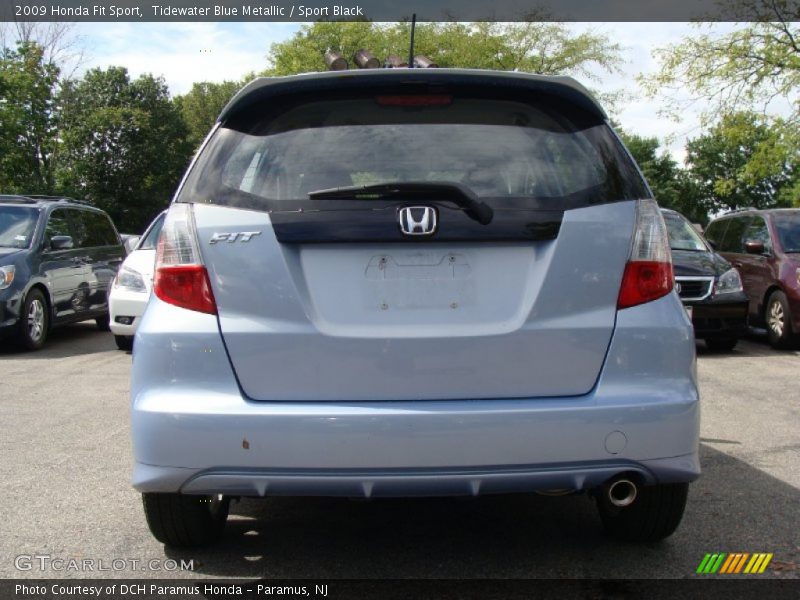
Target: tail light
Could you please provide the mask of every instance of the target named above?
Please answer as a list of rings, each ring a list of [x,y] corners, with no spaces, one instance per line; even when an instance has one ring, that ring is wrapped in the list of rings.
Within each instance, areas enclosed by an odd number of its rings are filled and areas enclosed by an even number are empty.
[[[216,315],[217,309],[207,271],[200,256],[194,224],[192,205],[177,203],[172,205],[166,216],[157,247],[155,275],[153,287],[155,295],[165,302],[190,310]]]
[[[637,203],[636,225],[631,253],[625,268],[617,304],[618,310],[642,304],[665,296],[673,289],[674,281],[670,248],[665,222],[654,200],[642,200]]]

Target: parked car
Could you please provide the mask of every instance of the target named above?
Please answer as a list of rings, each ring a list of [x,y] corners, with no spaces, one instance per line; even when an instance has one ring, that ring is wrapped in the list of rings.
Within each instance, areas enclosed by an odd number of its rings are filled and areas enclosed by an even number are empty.
[[[710,350],[729,351],[735,347],[739,338],[747,332],[748,300],[743,291],[739,273],[728,261],[713,251],[694,226],[680,213],[667,209],[661,209],[666,224],[670,242],[677,291],[692,320],[696,339],[703,339]]]
[[[255,80],[230,102],[188,172],[166,216],[156,254],[154,292],[136,334],[132,375],[133,486],[140,491],[150,532],[165,545],[188,546],[210,542],[222,535],[230,497],[276,495],[369,497],[491,494],[512,492],[591,493],[607,532],[626,540],[653,541],[670,535],[681,521],[690,482],[698,476],[699,407],[692,326],[676,292],[665,223],[641,175],[610,126],[605,112],[582,86],[570,78],[470,70],[374,69]]]
[[[156,246],[166,212],[166,210],[156,217],[139,240],[138,244],[130,253],[122,264],[114,280],[110,294],[110,328],[115,337],[116,346],[121,350],[131,350],[135,333],[151,293],[155,258]]]
[[[769,343],[776,348],[789,348],[797,343],[800,333],[800,209],[770,209],[766,210],[742,209],[722,216],[712,221],[706,229],[706,236],[718,252],[733,264],[741,273],[744,291],[749,299],[749,310],[751,323],[766,326]]]
[[[125,253],[116,229],[106,213],[68,198],[0,195],[0,336],[13,338],[24,348],[33,350],[43,347],[51,327],[93,319],[101,329],[108,329],[108,289]]]

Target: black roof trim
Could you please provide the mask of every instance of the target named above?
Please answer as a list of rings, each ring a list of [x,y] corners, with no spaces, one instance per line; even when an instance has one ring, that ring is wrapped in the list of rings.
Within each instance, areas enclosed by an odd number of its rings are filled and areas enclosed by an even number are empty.
[[[473,85],[538,92],[562,98],[605,120],[607,116],[604,110],[586,88],[571,77],[534,75],[526,73],[468,69],[368,69],[312,73],[285,77],[259,78],[252,81],[239,91],[224,108],[218,120],[224,121],[253,104],[275,96],[308,92],[325,92],[331,90],[343,90],[392,85],[434,84]]]

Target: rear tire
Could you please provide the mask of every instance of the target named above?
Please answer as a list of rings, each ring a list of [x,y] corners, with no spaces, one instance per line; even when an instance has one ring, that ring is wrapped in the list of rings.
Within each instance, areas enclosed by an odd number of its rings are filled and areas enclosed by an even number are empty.
[[[738,343],[738,338],[713,338],[705,340],[706,345],[709,350],[716,352],[729,352],[733,350]]]
[[[114,337],[117,346],[119,350],[126,351],[131,351],[133,346],[133,337],[131,336],[115,335]]]
[[[669,536],[677,529],[683,516],[688,492],[688,483],[679,483],[640,487],[635,501],[629,506],[622,508],[615,507],[608,500],[604,492],[597,499],[598,509],[605,531],[611,536],[619,540],[633,542],[657,542]]]
[[[49,314],[48,305],[42,292],[38,288],[30,290],[22,304],[20,315],[18,339],[20,345],[27,350],[38,350],[43,346],[47,338],[49,326]]]
[[[195,547],[215,542],[222,536],[229,511],[229,498],[222,496],[199,496],[174,493],[143,493],[142,497],[145,515],[149,529],[154,537],[165,545],[175,547]]]
[[[786,295],[781,291],[774,291],[770,296],[766,304],[765,317],[768,341],[773,348],[780,349],[786,349],[792,346],[794,339],[794,334],[792,328],[792,318]]]

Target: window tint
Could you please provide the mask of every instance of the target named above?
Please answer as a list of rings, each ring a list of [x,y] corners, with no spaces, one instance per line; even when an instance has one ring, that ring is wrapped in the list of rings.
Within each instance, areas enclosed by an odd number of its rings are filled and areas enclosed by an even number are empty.
[[[66,209],[53,210],[49,217],[45,232],[45,240],[48,247],[53,237],[58,236],[69,236],[73,238],[74,247],[78,247],[78,241],[75,234],[71,220],[69,216],[70,211]]]
[[[709,224],[704,233],[706,239],[713,243],[718,250],[721,250],[722,239],[730,220],[718,220]]]
[[[719,249],[724,252],[744,253],[744,248],[743,235],[748,225],[752,218],[743,216],[729,219],[729,224]]]
[[[772,246],[768,229],[765,220],[761,217],[757,216],[752,218],[743,235],[743,242],[752,241],[758,241],[762,242],[765,248],[771,250]]]
[[[155,249],[164,221],[166,214],[161,214],[153,223],[143,240],[138,245],[137,249]]]
[[[100,213],[82,210],[78,211],[73,210],[80,239],[79,247],[93,247],[115,245],[120,243],[116,233],[108,217]]]
[[[462,183],[497,207],[516,201],[525,202],[525,208],[571,208],[621,200],[649,197],[643,181],[605,122],[568,105],[554,105],[541,100],[524,101],[444,95],[444,102],[428,106],[386,104],[382,97],[330,98],[323,101],[307,101],[276,108],[271,105],[254,108],[218,129],[188,177],[179,200],[268,209],[276,203],[308,201],[308,192],[346,186],[404,182],[446,181]]]
[[[796,253],[800,252],[800,212],[788,212],[784,213],[778,213],[773,215],[773,221],[784,252]]]

